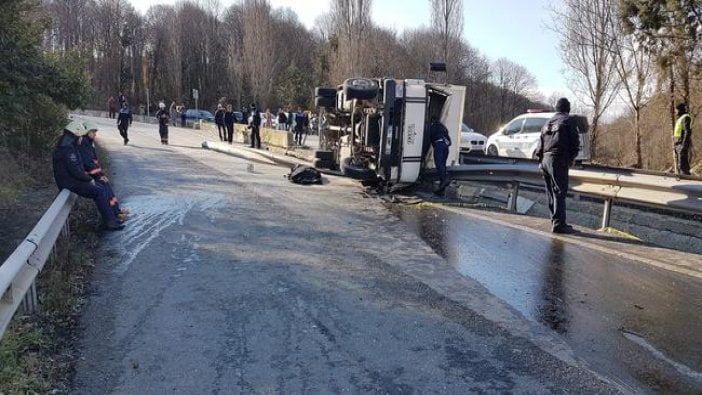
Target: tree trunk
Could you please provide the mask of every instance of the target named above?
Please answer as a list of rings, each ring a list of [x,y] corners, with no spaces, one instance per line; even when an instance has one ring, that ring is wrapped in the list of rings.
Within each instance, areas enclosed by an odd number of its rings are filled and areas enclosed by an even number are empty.
[[[635,137],[635,159],[634,168],[642,168],[641,140],[641,130],[640,125],[641,109],[637,107],[634,109],[635,115],[634,121]]]

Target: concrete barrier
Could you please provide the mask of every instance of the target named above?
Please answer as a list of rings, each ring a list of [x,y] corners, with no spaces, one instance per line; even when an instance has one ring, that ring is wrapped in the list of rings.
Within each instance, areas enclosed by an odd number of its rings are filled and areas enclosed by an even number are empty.
[[[266,128],[260,128],[261,142],[264,145],[282,148],[290,148],[293,144],[293,134],[287,131],[283,131]],[[234,141],[239,143],[250,144],[250,131],[247,127],[247,125],[239,124],[235,124],[235,134]]]

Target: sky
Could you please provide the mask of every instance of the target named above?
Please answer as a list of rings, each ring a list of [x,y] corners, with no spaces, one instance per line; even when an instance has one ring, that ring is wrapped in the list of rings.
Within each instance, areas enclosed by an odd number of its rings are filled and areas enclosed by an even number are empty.
[[[522,65],[537,79],[537,89],[547,98],[554,93],[565,95],[571,94],[563,73],[563,64],[560,58],[557,35],[545,26],[550,25],[549,0],[463,0],[464,28],[464,37],[469,43],[492,61],[503,57]],[[372,18],[376,24],[402,32],[404,29],[430,25],[430,0],[373,0]],[[302,23],[312,29],[316,18],[329,10],[329,0],[269,0],[274,7],[287,7],[296,12]],[[129,0],[140,12],[145,13],[150,6],[156,4],[174,4],[177,0]],[[223,7],[231,4],[234,0],[219,0]]]

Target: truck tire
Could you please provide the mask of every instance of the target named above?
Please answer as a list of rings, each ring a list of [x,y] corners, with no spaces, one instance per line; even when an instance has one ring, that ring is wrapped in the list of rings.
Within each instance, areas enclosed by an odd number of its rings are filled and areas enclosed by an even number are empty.
[[[367,100],[375,98],[378,94],[379,88],[375,81],[369,79],[359,78],[351,78],[344,81],[343,88],[346,100],[358,99],[359,100]]]
[[[315,106],[317,107],[332,108],[336,107],[336,98],[334,97],[316,97],[315,100]]]
[[[314,159],[312,163],[315,168],[326,169],[332,169],[334,166],[333,161],[324,159],[317,158],[315,159]]]
[[[354,179],[361,180],[372,180],[377,178],[377,174],[372,170],[368,168],[364,167],[360,167],[355,165],[351,163],[351,158],[345,158],[341,164],[341,171],[344,175]]]
[[[315,97],[335,98],[337,90],[334,88],[316,87],[315,90]]]

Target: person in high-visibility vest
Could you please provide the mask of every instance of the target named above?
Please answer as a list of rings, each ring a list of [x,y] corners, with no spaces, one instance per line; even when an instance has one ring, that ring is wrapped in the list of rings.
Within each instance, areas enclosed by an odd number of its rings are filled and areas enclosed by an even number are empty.
[[[689,153],[691,142],[691,127],[692,119],[688,112],[687,105],[684,103],[679,103],[676,107],[678,118],[675,125],[673,133],[674,149],[677,167],[676,170],[677,174],[682,175],[690,175]]]

